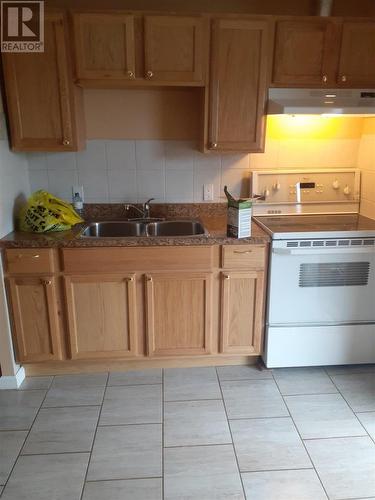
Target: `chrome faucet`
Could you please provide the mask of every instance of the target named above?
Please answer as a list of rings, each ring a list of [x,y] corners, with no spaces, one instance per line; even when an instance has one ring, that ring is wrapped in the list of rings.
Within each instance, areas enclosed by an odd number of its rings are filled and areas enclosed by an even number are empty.
[[[154,198],[150,198],[143,204],[142,209],[141,209],[136,206],[132,204],[127,204],[125,205],[125,209],[126,213],[130,208],[132,208],[138,212],[141,216],[143,218],[150,218],[150,202],[154,200]]]

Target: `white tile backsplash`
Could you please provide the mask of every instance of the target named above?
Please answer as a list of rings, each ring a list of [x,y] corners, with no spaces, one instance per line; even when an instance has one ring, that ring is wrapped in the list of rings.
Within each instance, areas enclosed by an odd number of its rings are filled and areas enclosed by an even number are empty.
[[[157,201],[182,202],[203,202],[203,184],[214,184],[214,201],[224,200],[223,189],[225,184],[234,195],[248,196],[250,171],[256,169],[270,169],[299,167],[318,168],[352,167],[356,165],[359,144],[358,140],[277,139],[267,138],[264,154],[223,154],[215,153],[203,154],[199,152],[196,143],[189,141],[132,140],[95,140],[87,141],[87,150],[76,153],[28,154],[30,179],[32,191],[41,188],[48,189],[54,194],[70,200],[72,183],[76,181],[84,186],[85,202],[142,202],[153,196]]]

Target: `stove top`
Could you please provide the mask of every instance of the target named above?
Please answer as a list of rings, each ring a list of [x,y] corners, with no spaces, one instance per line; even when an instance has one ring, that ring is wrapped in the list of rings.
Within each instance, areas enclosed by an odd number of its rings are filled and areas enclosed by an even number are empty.
[[[370,219],[357,214],[343,214],[323,215],[295,215],[273,216],[263,216],[253,217],[256,223],[275,239],[333,238],[348,237],[354,238],[375,237],[375,220]]]

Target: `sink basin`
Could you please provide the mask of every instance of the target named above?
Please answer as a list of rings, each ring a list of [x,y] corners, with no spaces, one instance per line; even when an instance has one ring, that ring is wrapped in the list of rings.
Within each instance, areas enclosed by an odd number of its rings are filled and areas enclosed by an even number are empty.
[[[94,222],[89,224],[84,230],[81,235],[85,237],[117,237],[140,236],[145,236],[145,224],[141,222],[115,221],[104,221],[102,222]]]
[[[94,237],[98,238],[105,237],[156,237],[192,236],[208,234],[204,227],[199,221],[193,220],[176,220],[149,222],[139,220],[137,221],[111,221],[93,222],[87,225],[81,233],[81,237]]]
[[[147,225],[147,232],[149,236],[186,236],[203,235],[207,233],[203,225],[198,221],[192,221],[187,220],[183,221],[166,221],[151,223]]]

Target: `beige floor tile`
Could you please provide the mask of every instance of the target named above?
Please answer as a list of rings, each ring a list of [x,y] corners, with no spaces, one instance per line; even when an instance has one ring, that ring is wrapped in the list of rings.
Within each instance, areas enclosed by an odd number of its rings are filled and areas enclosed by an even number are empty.
[[[21,449],[27,435],[27,431],[2,431],[0,434],[0,485],[5,484]]]
[[[305,442],[311,458],[328,495],[331,500],[336,500],[350,498],[368,497],[375,496],[375,443],[367,436],[365,437],[321,439]]]
[[[289,418],[274,418],[239,420],[234,420],[230,422],[235,449],[241,472],[269,470],[311,468],[312,464],[291,419]]]
[[[137,385],[135,386],[126,386],[108,387],[105,396],[99,425],[139,424],[144,423],[162,423],[162,385]]]
[[[218,366],[217,371],[220,381],[230,380],[263,379],[272,379],[272,371],[265,369],[261,369],[256,365],[250,365],[248,366]]]
[[[358,413],[356,414],[358,418],[370,436],[375,440],[375,412],[366,412],[364,413]]]
[[[88,482],[86,483],[82,500],[162,500],[162,478],[151,478],[149,479],[142,479],[122,480],[110,481]]]
[[[269,417],[277,417],[288,416],[289,414],[277,387],[273,380],[243,380],[241,381],[225,381],[221,382],[225,405],[229,419]]]
[[[358,365],[343,365],[331,366],[325,367],[325,369],[329,375],[346,375],[364,373],[375,373],[375,364],[362,364]]]
[[[3,500],[79,500],[84,482],[85,474],[89,458],[89,454],[83,453],[77,454],[66,454],[27,456],[23,456],[19,457],[1,498]]]
[[[231,437],[223,403],[221,400],[201,401],[166,402],[164,409],[164,446],[177,446],[200,445],[219,444],[232,443]]]
[[[270,471],[259,472],[242,473],[242,478],[246,495],[248,499],[261,500],[327,500],[327,497],[316,473],[313,469],[300,470]]]
[[[19,388],[19,390],[36,390],[40,389],[41,390],[43,389],[48,390],[51,385],[53,380],[53,376],[43,376],[39,377],[35,376],[37,377],[29,377],[25,378],[25,379]]]
[[[330,378],[326,373],[323,368],[307,367],[309,368],[284,368],[272,370],[274,377],[279,387],[280,391],[283,395],[313,394],[332,393],[336,393],[337,390]]]
[[[332,377],[332,379],[343,396],[351,407],[356,412],[375,411],[375,375],[372,373],[368,373],[364,374],[337,375]]]
[[[135,425],[121,426],[99,427],[97,431],[88,473],[88,480],[101,480],[139,478],[160,477],[162,473],[162,427],[159,423],[154,425]]]
[[[221,445],[217,446],[201,446],[174,448],[168,448],[164,450],[164,463],[165,485],[164,496],[165,500],[217,500],[221,499],[244,500],[241,482],[232,445]]]
[[[76,406],[101,405],[103,400],[105,387],[95,386],[81,387],[83,386],[76,386],[70,387],[67,386],[63,387],[52,387],[48,392],[42,407],[61,407]]]
[[[136,385],[139,384],[162,384],[162,369],[148,369],[150,370],[139,371],[117,372],[111,372],[109,375],[108,385],[111,386]]]
[[[35,421],[22,451],[22,454],[35,454],[54,453],[77,452],[90,452],[99,415],[100,407],[97,407],[78,407],[56,408],[42,408],[39,413]]]
[[[290,396],[285,397],[285,401],[290,411],[291,415],[302,438],[307,439],[336,437],[355,436],[365,435],[365,431],[350,408],[340,394],[323,394],[321,395],[312,395]]]
[[[21,391],[15,390],[4,390],[0,392],[0,430],[25,430],[30,428],[41,404],[45,396],[46,390]]]
[[[204,399],[221,399],[221,394],[216,372],[215,367],[201,367],[197,368],[164,369],[164,391],[165,401],[201,400]]]
[[[79,388],[83,387],[87,388],[92,387],[105,387],[107,382],[108,377],[108,373],[84,373],[80,374],[75,374],[59,375],[55,376],[52,386],[52,388]]]

